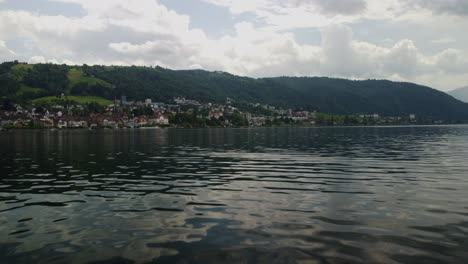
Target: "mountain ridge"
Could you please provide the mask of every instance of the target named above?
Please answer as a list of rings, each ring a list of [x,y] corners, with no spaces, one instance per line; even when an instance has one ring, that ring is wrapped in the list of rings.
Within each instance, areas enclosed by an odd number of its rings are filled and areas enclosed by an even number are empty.
[[[468,86],[463,86],[465,87],[458,88],[448,92],[448,94],[452,95],[455,98],[463,102],[468,103]]]
[[[266,104],[286,108],[314,110],[336,114],[365,114],[376,113],[387,116],[405,116],[411,114],[426,118],[450,120],[468,120],[468,105],[443,92],[424,86],[406,82],[394,82],[387,80],[352,80],[324,77],[291,77],[255,78],[237,76],[226,72],[198,70],[172,70],[159,67],[113,66],[74,66],[50,64],[24,64],[16,62],[8,62],[0,65],[0,97],[16,101],[25,102],[42,97],[57,95],[62,93],[78,96],[98,96],[112,101],[115,97],[125,96],[130,100],[143,100],[148,97],[154,101],[170,102],[176,97],[184,97],[205,102],[224,102],[228,97],[238,102],[246,102]]]

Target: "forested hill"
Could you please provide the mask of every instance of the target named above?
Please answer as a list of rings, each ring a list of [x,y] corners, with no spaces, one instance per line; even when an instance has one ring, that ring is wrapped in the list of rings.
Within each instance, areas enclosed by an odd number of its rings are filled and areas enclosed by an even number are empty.
[[[268,104],[288,108],[311,110],[340,114],[376,113],[387,116],[407,115],[413,113],[421,117],[450,120],[468,120],[468,105],[442,92],[427,87],[409,83],[400,83],[381,80],[356,81],[319,77],[285,77],[256,79],[237,76],[222,72],[210,72],[199,70],[176,71],[162,68],[109,66],[74,66],[47,64],[37,64],[33,65],[14,62],[0,64],[0,100],[26,103],[38,98],[64,93],[68,95],[83,96],[95,96],[113,100],[114,97],[127,96],[128,100],[143,100],[148,97],[154,101],[171,102],[174,97],[184,97],[205,102],[224,102],[228,97],[236,101]]]

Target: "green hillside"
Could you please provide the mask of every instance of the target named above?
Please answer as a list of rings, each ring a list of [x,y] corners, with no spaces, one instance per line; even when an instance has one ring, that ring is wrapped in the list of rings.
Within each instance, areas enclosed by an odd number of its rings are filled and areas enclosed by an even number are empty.
[[[98,97],[92,96],[68,96],[64,99],[59,99],[55,96],[48,96],[50,97],[45,97],[34,99],[33,98],[32,103],[49,103],[60,102],[66,100],[75,102],[81,104],[91,103],[94,102],[104,106],[108,105],[113,104],[113,101]]]
[[[174,97],[184,97],[198,100],[202,102],[225,102],[227,96],[238,102],[247,102],[267,104],[287,108],[313,110],[338,114],[376,113],[387,116],[404,116],[412,113],[420,117],[450,120],[468,120],[468,105],[442,92],[417,84],[375,80],[355,81],[322,77],[285,77],[257,79],[237,76],[222,72],[211,72],[199,70],[177,71],[156,67],[87,66],[72,66],[48,64],[38,64],[32,65],[7,62],[0,65],[0,99],[21,102],[30,102],[38,98],[55,97],[63,93],[76,99],[96,97],[109,100],[124,95],[130,100],[143,100],[148,97],[154,101],[171,102]]]
[[[100,85],[107,88],[111,88],[111,84],[105,81],[92,77],[86,77],[84,72],[80,70],[74,69],[70,69],[67,75],[68,78],[70,82],[69,86],[71,88],[78,84],[83,83],[89,85],[87,86]]]

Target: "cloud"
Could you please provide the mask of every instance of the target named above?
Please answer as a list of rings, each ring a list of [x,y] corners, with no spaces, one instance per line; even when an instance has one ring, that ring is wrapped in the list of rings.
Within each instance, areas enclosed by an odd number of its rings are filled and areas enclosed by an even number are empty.
[[[45,57],[41,56],[32,56],[32,57],[28,59],[28,63],[34,64],[41,63],[46,63],[47,61],[47,59]]]
[[[246,13],[254,14],[257,18],[267,24],[276,28],[285,29],[309,27],[322,27],[336,24],[351,23],[366,19],[380,19],[394,17],[396,13],[402,13],[404,7],[399,0],[384,0],[380,1],[360,0],[286,0],[282,1],[278,0],[254,0],[246,1],[224,0],[203,0],[210,3],[228,8],[235,15]]]
[[[185,15],[180,15],[172,11],[152,0],[140,0],[136,6],[133,1],[123,0],[106,0],[98,1],[76,0],[53,0],[63,2],[81,4],[86,11],[86,15],[82,17],[48,16],[22,11],[0,10],[0,35],[6,38],[23,38],[34,44],[35,48],[46,58],[56,58],[71,59],[78,62],[89,63],[116,63],[131,64],[133,56],[129,53],[123,58],[118,57],[123,53],[115,47],[118,43],[143,42],[153,42],[158,45],[159,49],[155,48],[151,50],[151,57],[164,57],[169,61],[176,61],[186,57],[187,52],[171,52],[175,56],[180,56],[180,58],[171,58],[163,48],[164,44],[191,50],[191,44],[202,41],[206,38],[203,31],[189,28],[189,17]],[[169,67],[181,67],[176,63],[165,63]]]
[[[410,0],[406,0],[410,4],[416,7],[428,9],[437,14],[447,14],[461,16],[468,16],[468,1],[464,0]]]
[[[438,69],[444,73],[448,74],[453,73],[457,73],[461,74],[463,73],[467,73],[468,65],[468,60],[465,54],[459,50],[453,49],[446,49],[435,56],[436,66],[437,64]]]
[[[437,44],[448,44],[456,42],[456,40],[452,38],[441,38],[439,39],[435,39],[431,41],[432,43]]]
[[[362,0],[331,0],[327,1],[317,0],[313,0],[309,1],[305,0],[297,0],[297,2],[302,2],[306,3],[310,2],[318,6],[320,10],[327,14],[335,15],[342,14],[352,14],[350,15],[361,13],[366,9],[367,5],[366,1]]]
[[[326,1],[318,0],[287,0],[283,1],[273,0],[256,0],[246,1],[224,0],[205,0],[207,2],[221,6],[227,7],[234,13],[253,12],[260,9],[266,9],[279,11],[279,9],[290,8],[298,8],[317,11],[318,12],[323,12],[330,15],[338,15],[343,14],[343,15],[360,13],[366,9],[366,0],[330,0]]]
[[[33,56],[28,58],[27,57],[26,61],[31,64],[45,63],[62,64],[72,65],[76,65],[77,64],[72,61],[68,60],[49,59],[48,59],[43,56]]]
[[[288,33],[280,33],[256,28],[252,23],[240,23],[236,25],[236,31],[234,35],[230,36],[226,36],[218,40],[211,40],[204,48],[197,57],[203,67],[213,69],[220,69],[243,75],[258,76],[274,76],[283,75],[287,73],[291,75],[303,75],[315,70],[318,66],[319,62],[317,54],[317,48],[309,45],[299,45],[292,34]]]
[[[361,0],[338,1],[298,0],[277,1],[269,0],[236,1],[232,0],[205,0],[227,7],[234,13],[254,12],[261,21],[238,22],[232,30],[218,38],[209,38],[202,29],[191,28],[190,16],[177,13],[154,0],[139,0],[138,5],[129,0],[52,0],[60,2],[80,4],[86,12],[83,17],[49,16],[23,11],[6,10],[0,11],[0,35],[5,40],[19,38],[25,39],[34,46],[34,56],[21,55],[7,48],[5,42],[0,42],[0,59],[7,60],[20,57],[29,62],[54,62],[70,64],[83,64],[156,65],[176,69],[202,68],[208,70],[223,70],[235,74],[259,77],[291,75],[296,76],[322,76],[343,77],[356,79],[377,78],[420,82],[431,86],[435,84],[445,87],[463,86],[463,77],[468,74],[467,56],[464,51],[457,49],[444,49],[434,53],[427,53],[412,40],[404,37],[383,45],[356,39],[352,23],[366,17],[390,17],[401,11],[400,0],[383,0],[379,6],[373,2]],[[301,43],[290,30],[298,27],[319,27],[321,43],[312,45]],[[446,40],[434,40],[442,46]],[[389,12],[388,7],[395,7]]]
[[[324,28],[321,30],[322,44],[322,68],[326,71],[331,73],[334,75],[350,75],[354,71],[353,69],[355,61],[357,55],[352,45],[353,32],[351,28],[347,26],[335,25]]]
[[[0,40],[0,61],[6,61],[15,59],[17,56],[18,55],[7,47],[5,41]]]

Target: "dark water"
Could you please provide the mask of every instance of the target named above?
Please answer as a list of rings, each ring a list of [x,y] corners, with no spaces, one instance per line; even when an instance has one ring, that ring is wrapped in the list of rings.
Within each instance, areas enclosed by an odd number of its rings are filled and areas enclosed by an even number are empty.
[[[21,131],[0,133],[0,263],[317,263],[468,263],[468,126],[448,126],[442,127],[223,129],[191,130],[56,131]]]

